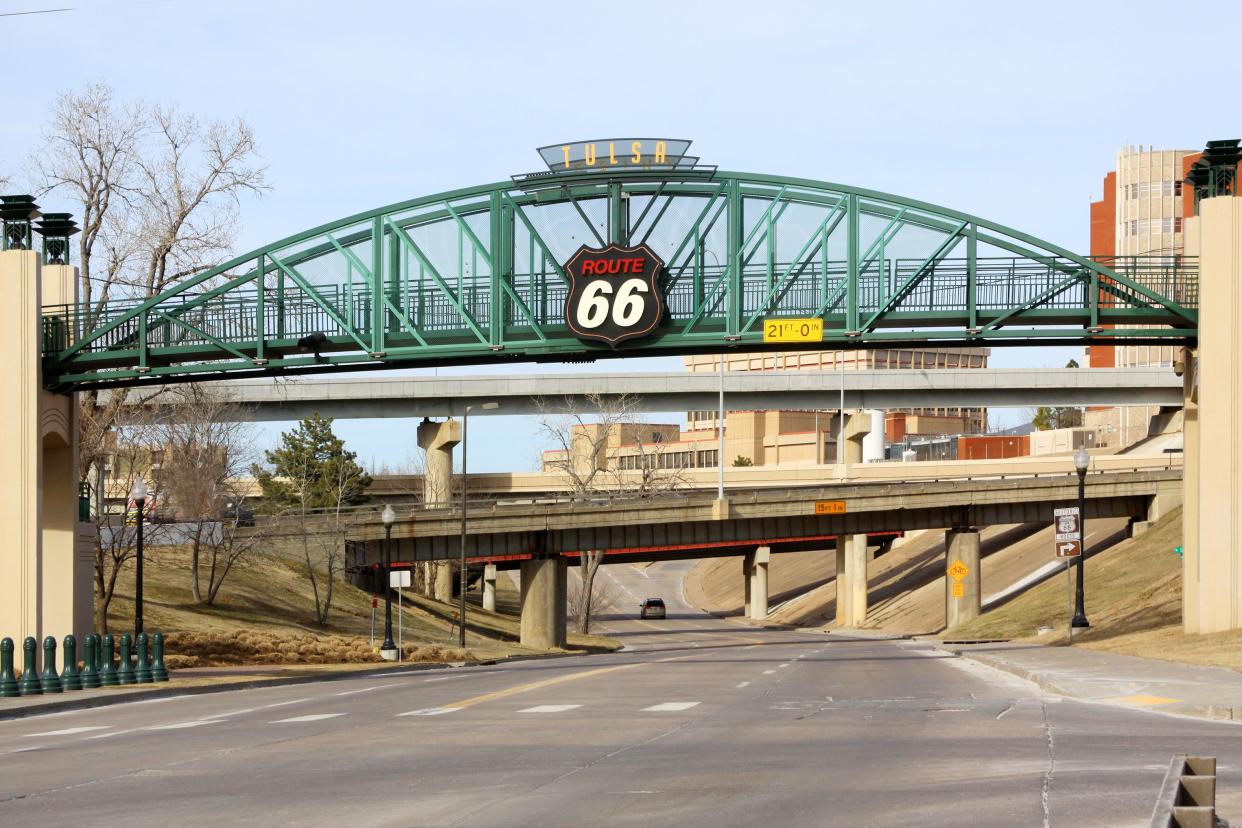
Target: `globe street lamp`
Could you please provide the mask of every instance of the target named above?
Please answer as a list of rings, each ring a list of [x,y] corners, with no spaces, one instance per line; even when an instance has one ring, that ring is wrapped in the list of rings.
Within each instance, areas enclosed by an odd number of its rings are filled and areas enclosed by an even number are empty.
[[[141,474],[134,482],[129,493],[129,498],[134,504],[137,510],[136,523],[136,574],[135,597],[135,639],[144,632],[143,611],[143,600],[144,516],[146,499],[149,491],[146,483]]]
[[[396,515],[390,504],[386,505],[380,516],[385,529],[384,559],[385,559],[383,588],[385,601],[385,636],[381,648],[381,658],[391,661],[397,660],[398,655],[392,632],[391,583],[392,562],[391,551],[391,534]]]
[[[1078,474],[1078,499],[1080,546],[1080,551],[1076,565],[1075,611],[1071,623],[1071,628],[1088,628],[1090,624],[1085,614],[1084,601],[1084,561],[1086,549],[1085,514],[1085,480],[1090,461],[1090,456],[1085,448],[1079,448],[1074,455],[1074,464]]]
[[[467,522],[467,459],[468,437],[468,415],[471,410],[496,410],[499,406],[498,402],[488,402],[465,407],[463,412],[462,433],[462,473],[460,547],[459,568],[459,646],[464,648],[466,644],[466,601],[467,583],[466,550]]]

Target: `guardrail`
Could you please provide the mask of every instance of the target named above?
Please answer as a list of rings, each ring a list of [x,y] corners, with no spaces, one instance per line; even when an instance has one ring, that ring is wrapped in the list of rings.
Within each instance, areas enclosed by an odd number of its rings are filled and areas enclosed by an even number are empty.
[[[1215,809],[1216,787],[1216,759],[1212,757],[1191,757],[1184,754],[1175,754],[1171,761],[1150,822],[1150,828],[1216,828],[1219,824]]]

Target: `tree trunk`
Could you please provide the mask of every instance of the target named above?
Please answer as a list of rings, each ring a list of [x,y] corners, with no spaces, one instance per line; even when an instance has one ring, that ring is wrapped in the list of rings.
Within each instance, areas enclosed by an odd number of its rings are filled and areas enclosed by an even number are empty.
[[[589,633],[591,620],[595,577],[604,555],[602,550],[589,550],[581,556],[582,599],[580,603],[581,609],[578,619],[578,632],[582,634]]]
[[[200,586],[199,568],[201,544],[202,522],[200,521],[197,526],[193,538],[191,548],[191,563],[190,561],[192,596],[194,601],[197,605],[203,603],[202,594]]]

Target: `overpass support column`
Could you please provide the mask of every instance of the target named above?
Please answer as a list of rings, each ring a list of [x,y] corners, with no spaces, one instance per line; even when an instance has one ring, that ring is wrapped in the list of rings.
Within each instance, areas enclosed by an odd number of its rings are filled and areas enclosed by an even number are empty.
[[[951,629],[976,618],[981,614],[981,553],[980,534],[976,528],[963,528],[945,531],[946,565],[945,589],[946,603],[946,629]],[[966,571],[956,565],[959,561]]]
[[[838,458],[839,470],[838,477],[849,477],[850,467],[856,464],[861,464],[864,459],[864,440],[870,434],[872,427],[872,419],[870,411],[856,411],[851,413],[843,412],[841,416],[845,416],[844,427],[844,450]]]
[[[417,430],[418,445],[425,451],[424,504],[448,504],[453,500],[452,485],[452,450],[461,440],[461,423],[452,419],[437,423],[425,418]],[[447,602],[452,601],[453,575],[453,565],[449,562],[428,562],[424,565],[424,582],[428,596]]]
[[[860,625],[865,621],[867,612],[867,536],[863,534],[839,535],[837,539],[836,598],[836,622],[839,626],[848,627]]]
[[[565,569],[559,556],[537,556],[521,563],[521,600],[520,643],[524,646],[542,649],[550,649],[564,644]]]
[[[744,592],[744,616],[750,618],[752,614],[752,599],[755,553],[748,553],[742,557],[742,572]]]
[[[1226,196],[1200,200],[1198,218],[1190,221],[1186,254],[1199,256],[1198,364],[1184,368],[1188,398],[1185,412],[1186,516],[1192,516],[1184,528],[1184,584],[1183,619],[1186,632],[1207,633],[1242,628],[1242,436],[1236,424],[1242,419],[1242,362],[1239,333],[1242,329],[1242,199]]]
[[[753,555],[753,565],[752,574],[749,584],[749,617],[753,620],[765,620],[768,614],[768,568],[770,560],[770,547],[759,547]]]
[[[495,564],[486,564],[484,568],[483,581],[482,607],[484,610],[494,612],[496,607],[496,588],[497,570]]]

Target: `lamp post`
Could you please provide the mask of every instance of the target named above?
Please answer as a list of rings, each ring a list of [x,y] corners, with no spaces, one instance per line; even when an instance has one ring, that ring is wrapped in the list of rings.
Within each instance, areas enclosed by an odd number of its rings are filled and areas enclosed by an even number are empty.
[[[398,654],[393,640],[392,629],[391,584],[392,561],[391,556],[391,534],[396,515],[390,504],[386,505],[380,517],[385,528],[384,561],[385,559],[383,588],[385,601],[385,623],[384,640],[381,646],[381,657],[386,660],[396,660]]]
[[[1090,462],[1090,456],[1085,448],[1079,448],[1074,455],[1074,464],[1078,474],[1078,502],[1080,541],[1081,547],[1076,566],[1075,609],[1070,628],[1088,628],[1090,624],[1085,614],[1084,601],[1084,561],[1086,550],[1085,515],[1085,478]]]
[[[461,623],[457,626],[457,647],[466,647],[466,452],[469,445],[469,413],[476,408],[480,411],[493,411],[502,406],[500,402],[480,402],[475,405],[466,407],[462,414],[462,523],[461,558],[457,565],[457,575],[460,580],[458,584],[458,619]]]
[[[130,500],[134,503],[137,511],[136,522],[136,572],[135,595],[135,639],[144,632],[143,611],[143,596],[144,520],[145,504],[149,489],[141,474],[132,485],[129,495]]]

